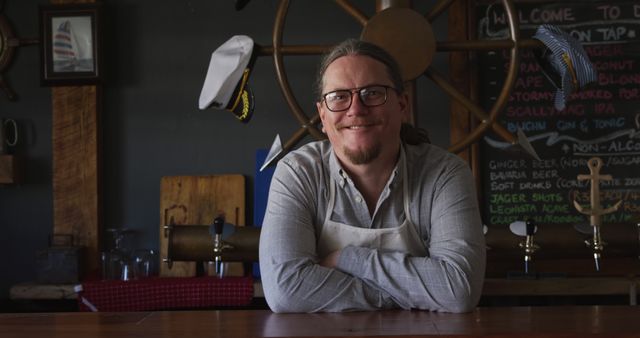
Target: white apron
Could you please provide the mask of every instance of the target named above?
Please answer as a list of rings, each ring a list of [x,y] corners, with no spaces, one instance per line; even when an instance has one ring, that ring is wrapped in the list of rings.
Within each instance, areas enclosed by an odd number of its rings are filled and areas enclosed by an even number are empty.
[[[331,217],[335,203],[336,182],[332,179],[329,185],[329,199],[325,219],[319,240],[317,245],[319,258],[326,257],[329,253],[343,248],[349,245],[362,247],[373,248],[385,251],[401,252],[418,257],[424,257],[428,254],[414,224],[410,221],[408,182],[406,164],[404,162],[403,171],[403,200],[405,220],[400,226],[392,228],[375,229],[361,228],[338,222],[332,221]]]

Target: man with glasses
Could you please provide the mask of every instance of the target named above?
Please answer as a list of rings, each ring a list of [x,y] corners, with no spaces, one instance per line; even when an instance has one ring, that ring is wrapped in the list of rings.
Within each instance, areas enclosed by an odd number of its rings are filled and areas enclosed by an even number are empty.
[[[312,142],[286,155],[278,164],[273,177],[260,242],[260,266],[265,298],[274,312],[326,312],[400,308],[452,312],[465,312],[475,308],[480,296],[485,266],[485,246],[472,176],[466,163],[456,156],[430,144],[424,134],[409,126],[408,100],[398,66],[390,55],[375,45],[351,38],[332,49],[322,60],[317,81],[318,99],[316,105],[328,140]]]

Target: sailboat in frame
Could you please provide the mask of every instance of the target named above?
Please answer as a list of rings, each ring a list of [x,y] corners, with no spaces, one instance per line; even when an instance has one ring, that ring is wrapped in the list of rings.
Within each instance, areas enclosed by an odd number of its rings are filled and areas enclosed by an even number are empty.
[[[74,29],[73,21],[68,19],[60,23],[54,33],[53,40],[53,66],[54,72],[90,72],[94,71],[94,65],[90,40],[83,39],[78,36]]]

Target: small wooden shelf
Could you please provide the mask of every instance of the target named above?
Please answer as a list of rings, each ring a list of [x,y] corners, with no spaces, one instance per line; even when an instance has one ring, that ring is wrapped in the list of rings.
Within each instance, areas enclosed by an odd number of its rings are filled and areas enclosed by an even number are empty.
[[[49,300],[72,299],[76,299],[77,295],[74,289],[75,285],[69,284],[48,284],[26,283],[22,283],[11,286],[9,298],[13,300]]]
[[[14,155],[0,155],[0,184],[12,184],[21,183],[22,179],[23,166],[23,162],[21,157]]]

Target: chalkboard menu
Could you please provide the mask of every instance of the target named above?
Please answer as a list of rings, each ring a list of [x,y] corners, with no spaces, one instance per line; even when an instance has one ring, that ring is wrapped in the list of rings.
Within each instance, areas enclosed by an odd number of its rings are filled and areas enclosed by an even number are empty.
[[[518,77],[507,105],[498,120],[513,134],[520,127],[540,156],[540,161],[507,149],[508,144],[497,135],[488,133],[480,143],[482,177],[481,181],[483,221],[489,226],[506,225],[514,221],[531,218],[546,226],[588,224],[588,217],[577,212],[573,204],[574,199],[587,208],[590,202],[590,181],[578,180],[578,175],[589,174],[587,160],[597,156],[604,162],[600,174],[610,174],[615,179],[600,183],[600,201],[605,208],[620,200],[624,201],[619,210],[603,217],[605,223],[636,223],[640,215],[640,1],[592,1],[516,3],[522,38],[530,38],[541,24],[555,25],[580,41],[598,72],[598,81],[571,96],[564,111],[554,109],[555,88],[545,77],[535,59],[532,49],[522,49]],[[499,50],[480,56],[480,96],[484,107],[489,110],[498,95],[505,77],[509,50]],[[503,7],[497,1],[497,5],[477,6],[478,34],[481,39],[504,39],[507,35],[507,23]]]

